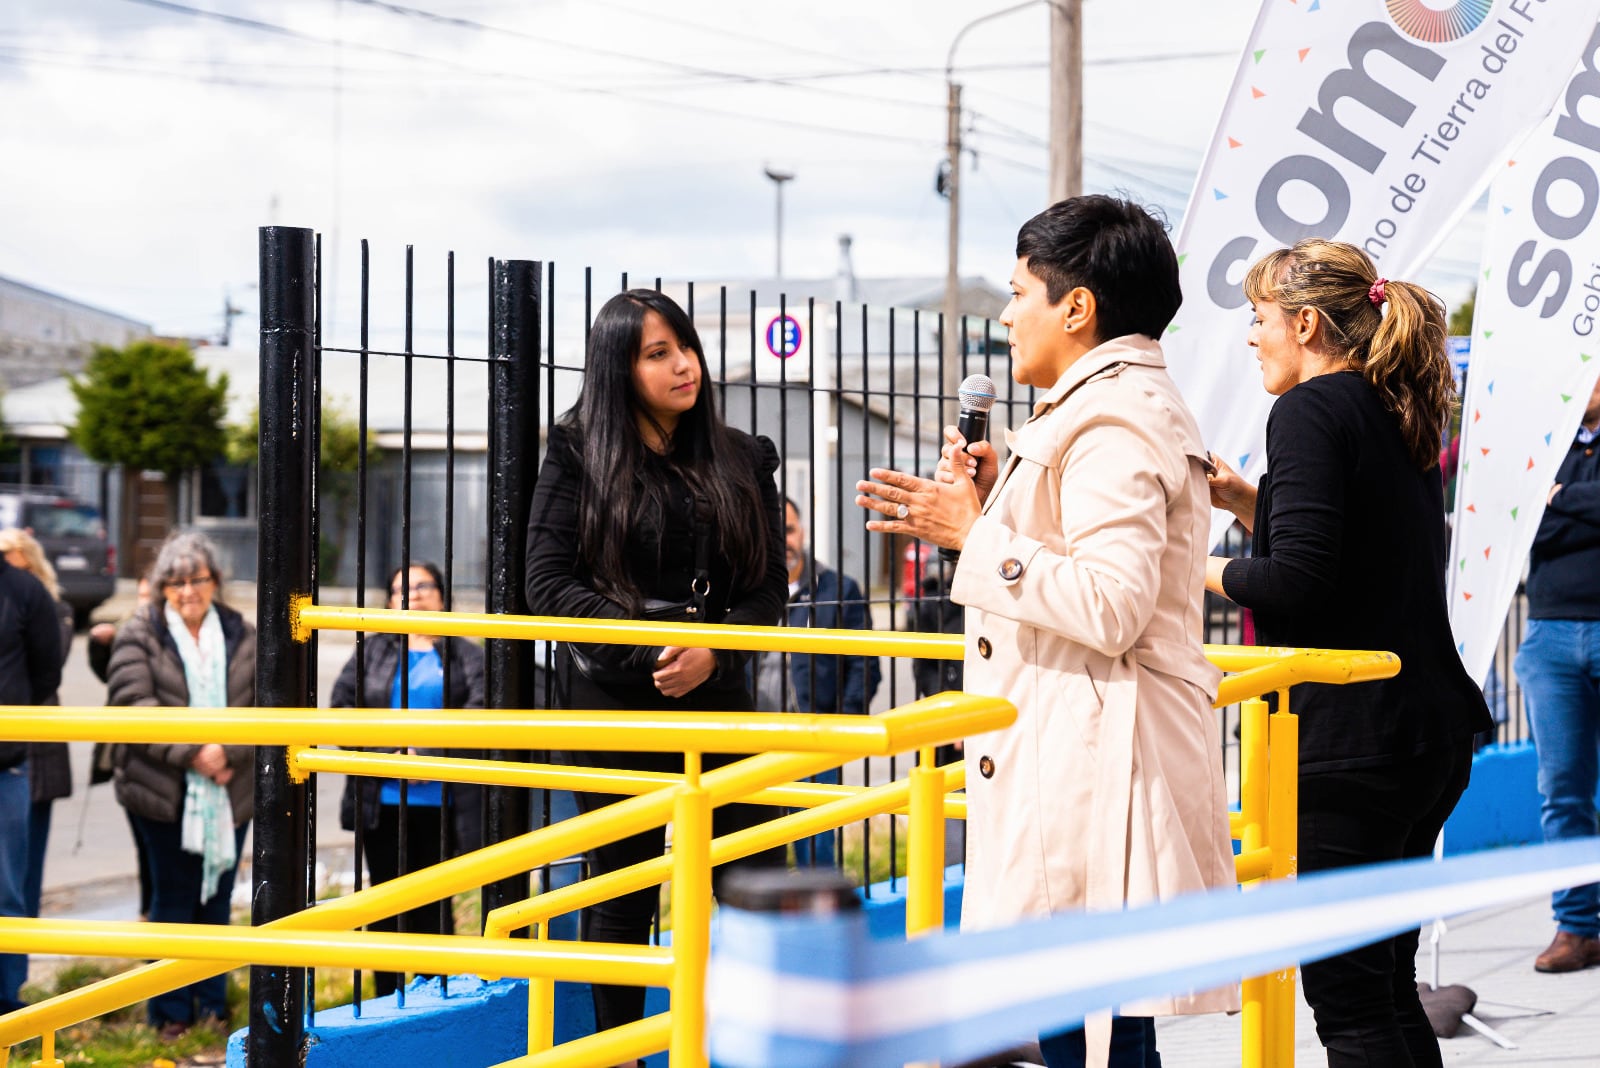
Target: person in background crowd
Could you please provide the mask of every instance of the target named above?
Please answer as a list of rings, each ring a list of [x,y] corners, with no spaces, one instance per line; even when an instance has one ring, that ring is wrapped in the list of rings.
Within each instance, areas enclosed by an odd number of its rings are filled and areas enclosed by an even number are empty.
[[[757,661],[757,704],[763,710],[832,714],[836,713],[866,715],[882,678],[878,658],[765,653]],[[807,533],[797,504],[785,497],[785,555],[789,584],[787,626],[872,630],[871,610],[856,580],[818,563],[807,550]],[[836,833],[831,830],[793,843],[798,866],[834,866]],[[835,768],[812,777],[811,782],[834,785],[841,783],[841,769]]]
[[[37,918],[40,909],[44,863],[54,801],[72,795],[72,776],[68,744],[60,742],[35,742],[28,745],[28,772],[31,804],[29,813],[28,856],[24,887],[27,915]],[[63,600],[55,571],[37,540],[25,530],[0,530],[0,552],[9,564],[27,572],[39,580],[53,598],[61,636],[61,658],[64,665],[74,633],[73,608]],[[59,695],[53,692],[38,703],[59,705]]]
[[[1299,869],[1301,873],[1427,856],[1469,779],[1473,735],[1491,724],[1483,695],[1464,670],[1450,629],[1445,588],[1446,536],[1438,447],[1455,399],[1442,307],[1433,295],[1411,283],[1380,278],[1366,253],[1346,243],[1308,239],[1258,260],[1243,282],[1255,312],[1247,343],[1256,350],[1266,391],[1277,397],[1266,430],[1267,472],[1254,488],[1218,459],[1210,477],[1213,501],[1253,531],[1253,555],[1247,559],[1210,558],[1206,586],[1253,611],[1259,640],[1266,645],[1394,651],[1404,666],[1395,678],[1341,686],[1305,684],[1293,688],[1289,701],[1299,720]],[[1441,1065],[1440,1050],[1415,988],[1416,927],[1392,938],[1303,966],[1303,987],[1331,1068]]]
[[[1530,728],[1536,748],[1543,837],[1547,843],[1597,835],[1595,800],[1600,749],[1600,453],[1600,383],[1596,381],[1576,435],[1558,469],[1530,555],[1527,585],[1529,620],[1514,666],[1527,700]],[[1569,972],[1600,964],[1600,885],[1592,884],[1555,892],[1552,903],[1557,929],[1552,942],[1535,960],[1536,971]]]
[[[585,376],[577,404],[552,428],[531,507],[527,541],[526,600],[534,614],[612,619],[670,618],[743,625],[776,625],[783,610],[787,586],[781,501],[773,475],[781,462],[771,441],[727,428],[718,415],[701,342],[691,320],[674,301],[653,290],[633,289],[611,298],[595,316],[588,345]],[[662,649],[561,643],[553,666],[561,708],[696,711],[751,711],[745,654],[670,646]],[[601,942],[644,943],[659,895],[653,886],[584,910],[584,939]],[[658,827],[592,851],[591,873],[606,873],[662,855],[665,829]],[[598,1027],[606,1030],[643,1016],[644,989],[596,984],[593,988]],[[572,764],[682,773],[682,760],[676,754],[564,753]],[[767,819],[770,810],[734,804],[714,810],[714,833],[727,834]],[[782,866],[785,852],[777,848],[736,863],[742,866]],[[618,798],[579,792],[576,799],[585,813]],[[708,769],[739,758],[724,756],[705,759]],[[731,865],[713,871],[714,889]]]
[[[39,579],[0,556],[0,704],[24,706],[43,704],[57,692],[61,681],[61,634],[54,599]],[[31,800],[28,767],[28,743],[0,741],[0,916],[21,917],[28,915],[25,889]],[[0,1015],[21,1008],[20,989],[27,976],[27,956],[0,952]]]
[[[450,785],[416,780],[407,784],[403,808],[400,780],[347,777],[340,821],[348,831],[362,825],[362,851],[374,885],[440,863],[452,843],[458,849],[478,848],[482,844],[477,789]],[[465,639],[419,635],[375,634],[365,637],[360,651],[349,658],[333,687],[330,704],[334,708],[395,708],[428,709],[484,707],[484,655],[481,647]],[[436,564],[416,561],[390,575],[388,608],[435,612],[444,610],[442,574]],[[434,934],[455,933],[449,899],[416,907],[400,917],[388,917],[368,925],[371,930]],[[393,993],[401,979],[399,973],[380,971],[373,976],[377,996]],[[407,851],[402,865],[398,851],[403,823]],[[445,751],[406,749],[409,754],[444,755]],[[451,751],[450,756],[482,755],[466,751]]]
[[[234,876],[254,803],[254,747],[245,745],[131,743],[118,747],[114,780],[117,799],[129,813],[149,855],[153,890],[149,919],[155,922],[228,924]],[[164,541],[151,568],[152,583],[162,598],[137,612],[116,635],[108,672],[110,705],[209,708],[255,705],[256,629],[220,598],[223,578],[212,541],[197,532],[175,532]],[[225,973],[150,998],[148,1020],[168,1042],[198,1023],[225,1029],[228,1019]]]
[[[962,928],[984,930],[1064,911],[1117,909],[1235,883],[1217,721],[1211,706],[1221,676],[1202,650],[1202,594],[1209,514],[1199,429],[1168,374],[1158,341],[1181,303],[1177,259],[1162,224],[1137,205],[1108,196],[1084,196],[1062,201],[1025,223],[1018,234],[1012,298],[1001,318],[1009,332],[1012,378],[1040,391],[1032,416],[1018,431],[1003,475],[990,442],[966,442],[952,426],[934,481],[880,468],[859,484],[857,503],[876,512],[867,528],[960,550],[950,596],[968,609],[964,682],[968,692],[1006,697],[1019,711],[1013,727],[967,739],[969,826]],[[1083,1065],[1109,1048],[1110,1065],[1159,1066],[1153,1015],[1221,1011],[1238,1005],[1233,987],[1122,1006],[1119,1017],[1040,1039],[1048,1068]]]
[[[930,558],[917,586],[918,597],[907,606],[906,629],[918,632],[960,634],[964,631],[965,609],[950,599],[949,566]],[[917,658],[913,661],[912,672],[916,697],[920,699],[937,693],[963,690],[963,665],[961,660]],[[966,853],[966,819],[945,819],[945,864],[950,865],[963,863]],[[963,741],[957,741],[936,747],[936,764],[943,766],[962,760],[964,751]]]
[[[89,630],[86,643],[86,656],[92,672],[103,682],[107,682],[112,646],[120,627],[152,601],[149,575],[141,575],[136,585],[136,601],[132,611],[117,623],[96,623]],[[141,920],[148,920],[152,893],[148,854],[134,824],[132,816],[124,809],[136,855],[139,887],[139,915]],[[91,759],[90,786],[111,780],[116,747],[109,743],[96,743]]]

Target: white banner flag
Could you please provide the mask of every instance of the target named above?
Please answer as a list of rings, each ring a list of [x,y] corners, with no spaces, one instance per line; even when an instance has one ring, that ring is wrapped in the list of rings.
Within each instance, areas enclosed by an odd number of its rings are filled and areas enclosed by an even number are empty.
[[[1600,128],[1600,27],[1591,26],[1585,53],[1553,110],[1490,188],[1488,233],[1476,306],[1466,391],[1451,562],[1451,622],[1467,671],[1482,684],[1544,509],[1547,493],[1575,435],[1600,369]]]
[[[1344,240],[1366,249],[1383,276],[1412,280],[1428,255],[1501,167],[1517,141],[1549,111],[1600,15],[1600,0],[1460,0],[1444,5],[1413,0],[1265,0],[1177,237],[1185,302],[1163,342],[1173,374],[1193,408],[1210,448],[1254,482],[1264,468],[1264,426],[1271,402],[1245,339],[1250,313],[1240,283],[1249,265],[1271,250],[1309,236]],[[1219,538],[1230,518],[1219,511],[1213,533]]]

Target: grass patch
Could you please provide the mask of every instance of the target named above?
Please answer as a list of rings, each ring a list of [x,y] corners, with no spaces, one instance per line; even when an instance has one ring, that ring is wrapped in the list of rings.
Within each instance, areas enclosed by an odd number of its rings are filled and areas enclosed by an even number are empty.
[[[180,1066],[193,1063],[220,1064],[229,1034],[247,1024],[249,967],[229,971],[227,996],[229,1019],[226,1027],[196,1027],[173,1041],[164,1041],[147,1022],[144,1001],[63,1030],[57,1033],[56,1056],[68,1066],[89,1065],[107,1068],[148,1068],[162,1059]],[[138,962],[109,959],[77,959],[66,964],[47,980],[28,984],[23,989],[24,1000],[32,1004],[69,992],[140,966]],[[312,995],[318,1010],[348,1003],[352,996],[352,974],[346,970],[324,970],[316,972]],[[10,1064],[27,1066],[40,1056],[42,1043],[35,1038],[12,1047]],[[365,978],[370,997],[370,972]]]

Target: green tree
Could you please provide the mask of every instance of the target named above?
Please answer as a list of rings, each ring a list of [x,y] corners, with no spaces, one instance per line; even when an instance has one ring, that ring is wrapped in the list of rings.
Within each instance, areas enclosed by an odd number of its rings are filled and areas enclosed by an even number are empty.
[[[1453,336],[1466,336],[1471,334],[1473,317],[1475,310],[1476,285],[1467,299],[1453,311],[1449,314],[1448,325],[1448,333]]]
[[[325,399],[321,415],[319,457],[319,486],[322,523],[319,550],[322,581],[329,583],[336,581],[341,548],[353,522],[356,493],[356,477],[361,439],[359,423],[342,401]],[[230,464],[254,464],[258,461],[259,437],[259,407],[253,407],[244,421],[228,426],[226,454]],[[370,428],[367,435],[367,459],[369,472],[380,462],[382,453]]]
[[[343,400],[325,400],[322,412],[320,431],[319,466],[321,473],[355,473],[358,466],[360,439],[359,422],[349,412]],[[245,419],[226,428],[226,458],[231,464],[250,464],[257,462],[259,443],[259,406],[253,406]],[[367,436],[367,453],[369,470],[382,459],[375,434],[369,429]]]
[[[119,349],[97,345],[82,375],[70,382],[80,410],[70,437],[86,455],[100,463],[175,474],[204,465],[223,454],[226,443],[224,420],[228,377],[221,373],[214,378],[197,364],[188,346],[146,339]]]

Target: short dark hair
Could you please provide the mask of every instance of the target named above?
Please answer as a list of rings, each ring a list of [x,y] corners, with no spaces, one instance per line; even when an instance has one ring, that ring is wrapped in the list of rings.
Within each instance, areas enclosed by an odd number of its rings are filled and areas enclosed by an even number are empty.
[[[1098,341],[1129,334],[1141,334],[1157,340],[1169,325],[1182,302],[1177,258],[1166,231],[1165,222],[1149,209],[1127,200],[1103,195],[1085,195],[1058,202],[1025,223],[1017,233],[1016,256],[1027,261],[1028,269],[1045,283],[1048,301],[1056,305],[1071,289],[1082,286],[1094,294],[1097,306]]]

